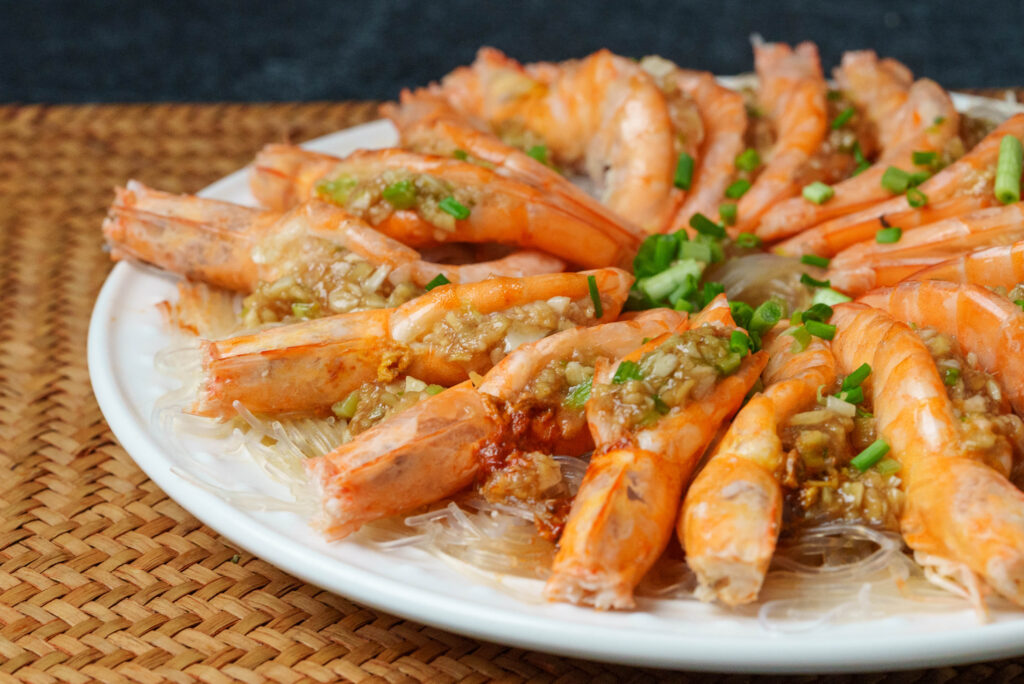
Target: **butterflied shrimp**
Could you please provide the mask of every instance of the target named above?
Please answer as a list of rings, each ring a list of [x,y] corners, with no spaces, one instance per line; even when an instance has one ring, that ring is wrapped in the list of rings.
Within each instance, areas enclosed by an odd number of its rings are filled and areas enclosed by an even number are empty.
[[[826,86],[816,47],[810,43],[803,43],[793,49],[783,43],[760,44],[754,46],[755,66],[759,80],[759,101],[772,122],[775,132],[775,143],[763,169],[738,203],[736,231],[753,231],[762,215],[772,206],[800,191],[793,179],[823,142],[827,128],[826,105]]]
[[[1018,414],[1024,416],[1024,314],[1020,307],[1005,298],[979,286],[930,280],[908,282],[867,294],[859,301],[887,312],[895,318],[923,327],[931,328],[956,339],[965,353],[974,355],[980,368],[995,377],[999,383],[996,393],[1008,397]]]
[[[450,496],[478,479],[484,471],[500,466],[500,461],[515,447],[559,450],[569,445],[574,453],[582,453],[581,435],[589,442],[583,418],[583,401],[570,401],[589,380],[587,364],[599,356],[619,357],[637,345],[644,337],[660,335],[685,320],[685,316],[664,310],[645,313],[633,320],[568,330],[517,349],[488,372],[476,390],[467,382],[425,400],[365,432],[326,455],[307,462],[306,466],[323,506],[316,524],[331,539],[341,538],[374,519],[405,512]]]
[[[1002,245],[978,250],[956,257],[914,273],[906,280],[938,280],[979,285],[996,288],[1002,288],[1010,293],[1010,300],[1024,299],[1024,293],[1016,289],[1024,280],[1024,241],[1019,241],[1009,245]]]
[[[661,229],[670,219],[682,197],[672,183],[678,155],[672,116],[667,99],[649,74],[633,61],[602,50],[580,60],[522,65],[491,48],[483,48],[472,65],[457,69],[443,79],[438,90],[459,110],[487,122],[505,141],[545,145],[556,165],[581,169],[596,183],[598,197],[609,208],[650,233]]]
[[[292,158],[308,159],[316,173],[302,171],[281,182],[295,182],[292,197],[317,197],[335,203],[406,245],[418,247],[445,242],[495,242],[539,249],[584,266],[595,267],[626,264],[639,244],[639,237],[619,223],[599,222],[592,214],[584,218],[565,210],[546,192],[529,184],[502,176],[480,165],[456,159],[411,153],[397,149],[357,151],[344,159],[336,159],[330,169],[323,171],[321,155],[277,144],[263,149],[253,171],[254,178],[269,168],[303,166]]]
[[[1004,206],[991,207],[917,228],[902,236],[898,242],[885,244],[866,242],[855,245],[838,254],[831,262],[827,276],[834,287],[852,296],[857,296],[877,287],[892,285],[924,269],[983,246],[1005,244],[1024,239],[1024,204],[1017,203]]]
[[[900,519],[901,532],[908,545],[923,558],[936,557],[964,565],[1002,595],[1019,604],[1024,604],[1024,495],[1001,474],[984,463],[965,445],[957,428],[953,408],[927,346],[909,327],[893,319],[886,313],[863,304],[850,303],[837,306],[831,322],[838,327],[832,346],[840,371],[849,372],[867,362],[872,367],[870,382],[877,432],[891,448],[890,456],[898,461],[906,501]]]
[[[548,599],[590,604],[600,609],[634,607],[633,588],[661,554],[670,539],[683,485],[722,421],[736,409],[763,369],[768,357],[763,351],[743,358],[728,349],[730,327],[704,324],[699,315],[691,327],[651,340],[615,364],[600,364],[594,374],[594,393],[587,406],[588,421],[597,446],[571,510],[544,593]]]
[[[890,115],[888,106],[883,106],[872,118],[878,123],[879,137],[884,141],[881,155],[876,162],[855,175],[832,186],[834,195],[822,204],[815,204],[802,197],[794,197],[772,207],[762,218],[756,232],[763,239],[773,241],[789,236],[830,219],[864,209],[891,196],[880,181],[890,165],[905,170],[914,170],[914,153],[929,152],[941,156],[947,144],[956,137],[958,126],[958,115],[948,94],[933,81],[922,79],[911,87],[901,108]],[[868,106],[869,117],[873,110]]]
[[[738,413],[708,462],[688,489],[677,527],[677,533],[686,553],[686,560],[699,581],[698,597],[704,600],[718,599],[729,605],[747,603],[756,599],[775,549],[782,520],[783,492],[780,484],[785,458],[778,431],[794,414],[815,404],[818,388],[831,386],[835,380],[835,364],[827,343],[815,337],[804,351],[793,352],[793,337],[781,334],[787,326],[780,324],[765,338],[764,347],[770,358],[764,372],[765,392],[753,397]]]
[[[326,410],[362,384],[376,380],[389,381],[406,373],[431,384],[449,386],[465,380],[471,373],[482,373],[520,344],[538,339],[560,330],[614,320],[626,298],[633,277],[617,269],[603,269],[591,272],[550,274],[521,278],[497,278],[477,283],[441,286],[397,308],[359,311],[262,330],[254,334],[203,343],[203,378],[194,412],[201,415],[231,416],[236,399],[252,412],[265,413]]]
[[[1004,135],[1024,136],[1024,114],[1017,114],[1002,123],[965,155],[921,184],[918,189],[927,197],[927,204],[920,208],[911,208],[905,196],[897,196],[857,212],[831,219],[776,245],[774,251],[786,255],[816,254],[829,257],[852,245],[872,238],[879,229],[894,226],[906,229],[962,214],[994,204],[993,185],[1000,141]]]

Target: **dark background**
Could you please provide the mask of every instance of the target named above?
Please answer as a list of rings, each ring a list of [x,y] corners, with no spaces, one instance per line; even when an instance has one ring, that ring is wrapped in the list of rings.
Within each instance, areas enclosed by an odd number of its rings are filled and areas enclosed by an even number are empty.
[[[869,48],[904,61],[918,75],[934,78],[949,88],[1024,85],[1024,2],[1005,2],[849,0],[841,3],[735,1],[662,3],[620,0],[557,2],[497,0],[347,0],[218,2],[193,0],[156,2],[0,0],[0,102],[257,101],[393,98],[401,87],[423,84],[472,59],[479,45],[493,45],[524,61],[582,56],[602,46],[633,57],[657,52],[686,66],[728,74],[752,69],[749,36],[756,31],[771,41],[815,40],[828,69],[845,49]]]

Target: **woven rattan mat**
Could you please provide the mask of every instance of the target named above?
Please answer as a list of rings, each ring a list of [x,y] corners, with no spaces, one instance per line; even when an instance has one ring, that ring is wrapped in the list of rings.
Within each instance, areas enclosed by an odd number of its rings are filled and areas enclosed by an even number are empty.
[[[132,177],[168,191],[192,192],[245,164],[265,141],[300,141],[374,118],[371,104],[306,104],[302,105],[0,106],[0,467],[0,678],[6,681],[235,681],[459,681],[558,682],[688,680],[743,682],[752,677],[684,674],[599,664],[484,643],[371,610],[307,584],[244,552],[232,563],[236,548],[176,505],[144,475],[114,439],[91,394],[84,345],[90,309],[111,264],[101,249],[99,226],[114,186]],[[1024,659],[955,668],[872,676],[867,681],[983,681],[1009,679],[1024,671]]]

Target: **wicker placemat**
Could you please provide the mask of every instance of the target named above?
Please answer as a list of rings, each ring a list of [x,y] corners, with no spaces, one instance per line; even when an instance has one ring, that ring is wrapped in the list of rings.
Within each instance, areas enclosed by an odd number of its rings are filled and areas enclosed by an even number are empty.
[[[143,474],[114,439],[91,394],[84,347],[89,313],[111,263],[101,249],[99,226],[114,186],[131,177],[168,191],[191,192],[244,165],[265,141],[300,141],[374,118],[373,104],[0,107],[0,508],[0,680],[39,682],[278,681],[455,681],[562,682],[679,680],[679,674],[593,663],[484,643],[368,609],[293,578],[257,558],[237,550],[174,503]],[[1024,659],[981,665],[868,677],[867,681],[970,680],[1004,679],[1024,672]],[[743,682],[750,677],[689,674],[693,680]]]

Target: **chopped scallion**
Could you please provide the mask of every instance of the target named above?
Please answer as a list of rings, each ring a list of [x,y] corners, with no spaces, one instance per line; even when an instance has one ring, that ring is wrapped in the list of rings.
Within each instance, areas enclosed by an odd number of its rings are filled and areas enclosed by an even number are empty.
[[[816,255],[810,254],[801,255],[801,263],[809,265],[825,268],[829,267],[830,259]]]
[[[864,156],[859,141],[854,143],[852,151],[854,159],[856,163],[856,167],[851,175],[855,176],[870,167],[870,163]]]
[[[718,239],[726,238],[726,232],[724,227],[712,221],[700,213],[696,213],[689,219],[689,225],[693,228],[700,234],[709,236]]]
[[[659,302],[690,279],[695,284],[702,274],[705,267],[703,263],[690,259],[682,259],[665,270],[652,276],[639,279],[636,286],[654,302]]]
[[[315,318],[319,312],[320,306],[315,302],[295,302],[291,304],[291,311],[293,316],[300,318]]]
[[[910,180],[910,174],[903,170],[893,166],[889,166],[884,173],[881,180],[882,187],[895,194],[901,194],[905,192],[909,186]]]
[[[762,242],[761,238],[752,233],[744,232],[740,232],[736,237],[734,241],[737,246],[743,248],[755,248],[761,246]]]
[[[1001,139],[997,164],[995,184],[995,193],[997,200],[1004,204],[1020,201],[1020,190],[1022,171],[1022,162],[1024,162],[1024,151],[1020,139],[1012,135],[1006,135]]]
[[[835,130],[840,128],[850,121],[856,110],[852,105],[843,110],[835,117],[831,123],[831,128]]]
[[[912,161],[914,165],[919,166],[931,167],[936,163],[938,156],[935,151],[912,151]]]
[[[823,204],[834,196],[834,191],[832,187],[818,180],[803,187],[802,194],[805,199],[815,204],[819,205]]]
[[[742,354],[746,354],[750,349],[751,341],[747,334],[739,330],[733,330],[730,336],[729,347],[731,351]]]
[[[730,226],[735,224],[737,217],[737,205],[734,203],[724,203],[719,206],[719,216],[723,223]]]
[[[332,411],[334,415],[340,418],[350,419],[354,416],[360,400],[360,390],[354,390],[348,394],[345,399],[332,405]]]
[[[1018,300],[1014,300],[1014,303],[1023,310],[1024,310],[1024,299],[1016,299]]]
[[[738,300],[734,300],[729,302],[730,309],[734,322],[739,326],[746,329],[750,327],[751,319],[754,312],[753,308],[747,303]]]
[[[718,295],[724,293],[724,287],[721,282],[707,281],[701,289],[701,294],[702,306],[705,307]]]
[[[425,285],[425,290],[430,291],[435,288],[443,285],[450,284],[450,280],[446,278],[443,274],[440,273]]]
[[[864,363],[844,378],[841,387],[842,390],[848,390],[855,387],[859,387],[870,374],[872,370],[870,364]]]
[[[630,380],[644,380],[642,371],[639,365],[635,362],[629,360],[625,360],[620,363],[615,372],[612,379],[612,384],[622,384]]]
[[[526,154],[537,161],[546,165],[549,163],[548,156],[548,149],[546,145],[535,145],[526,150]]]
[[[397,209],[401,210],[408,209],[415,206],[417,195],[416,188],[411,180],[407,179],[398,181],[387,186],[381,191],[381,196],[393,206]]]
[[[470,215],[470,209],[464,205],[452,196],[449,196],[442,199],[437,205],[441,210],[459,220],[466,220]]]
[[[924,207],[928,203],[928,199],[927,195],[917,188],[910,188],[907,192],[907,201],[910,206],[916,208]]]
[[[836,330],[836,326],[818,321],[810,320],[804,323],[805,327],[810,334],[823,339],[830,340],[834,337]]]
[[[753,171],[761,164],[761,160],[758,151],[752,148],[747,148],[735,158],[735,167],[744,171]]]
[[[851,298],[829,287],[830,288],[821,288],[816,290],[812,299],[812,304],[823,303],[832,306],[841,303],[851,301]]]
[[[876,243],[881,244],[890,244],[898,242],[901,238],[902,234],[902,228],[898,227],[891,227],[878,230],[876,234]]]
[[[943,381],[948,386],[955,386],[960,378],[960,370],[956,368],[946,368],[943,373]]]
[[[678,255],[682,259],[691,259],[710,264],[713,260],[712,250],[710,246],[701,242],[685,242],[680,245]]]
[[[689,154],[684,152],[679,155],[674,176],[674,183],[675,187],[685,190],[689,190],[691,186],[694,169],[694,158]]]
[[[857,386],[852,388],[840,391],[836,396],[842,400],[852,404],[860,404],[864,399],[863,387]]]
[[[801,319],[803,321],[815,321],[824,322],[830,319],[833,314],[832,308],[828,305],[821,303],[815,303],[802,314]]]
[[[832,286],[829,280],[818,280],[812,277],[808,274],[801,274],[800,281],[801,283],[810,287],[817,287],[828,288]]]
[[[587,278],[589,292],[595,311],[595,318],[599,319],[603,317],[603,308],[597,284],[595,275],[588,275]]]
[[[738,179],[728,186],[725,191],[725,196],[730,199],[739,199],[748,191],[752,184],[748,180],[742,179]]]
[[[778,300],[771,299],[764,302],[753,311],[748,329],[760,335],[766,332],[778,323],[783,317],[785,313],[783,306]]]
[[[792,346],[791,351],[794,353],[805,351],[811,340],[811,336],[805,326],[802,325],[793,327],[785,332],[794,338],[794,343]]]
[[[882,439],[878,439],[862,451],[850,461],[850,465],[863,472],[881,460],[890,450],[890,446]]]
[[[565,406],[572,408],[580,409],[584,407],[591,394],[592,388],[592,378],[588,378],[587,380],[571,388],[563,402]]]
[[[884,458],[878,462],[875,467],[880,474],[884,476],[889,476],[894,474],[899,471],[901,467],[899,462],[894,459],[888,458]]]

